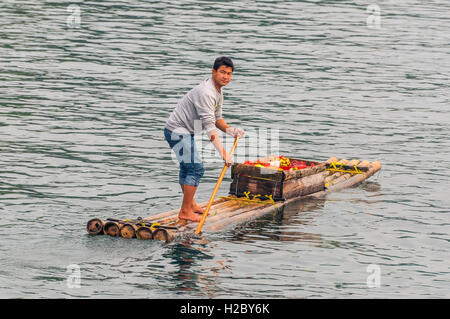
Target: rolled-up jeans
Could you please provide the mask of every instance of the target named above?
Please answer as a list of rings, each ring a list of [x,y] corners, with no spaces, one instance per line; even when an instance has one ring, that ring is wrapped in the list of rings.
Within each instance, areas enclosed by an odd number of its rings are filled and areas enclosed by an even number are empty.
[[[199,154],[196,148],[194,138],[194,134],[180,133],[174,132],[164,127],[164,136],[169,145],[174,152],[180,165],[179,178],[179,185],[187,185],[198,186],[205,170]]]

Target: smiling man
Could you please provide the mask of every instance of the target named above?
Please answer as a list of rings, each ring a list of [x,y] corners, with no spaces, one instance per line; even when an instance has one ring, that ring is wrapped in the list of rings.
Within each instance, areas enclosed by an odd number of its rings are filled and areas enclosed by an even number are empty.
[[[179,180],[183,193],[183,201],[178,218],[193,221],[200,221],[203,210],[194,200],[195,192],[204,173],[204,167],[194,141],[194,134],[204,130],[226,165],[230,165],[232,160],[220,141],[217,128],[234,137],[242,137],[244,133],[243,129],[231,128],[222,117],[223,93],[222,88],[228,84],[231,80],[234,67],[232,60],[227,57],[218,57],[214,63],[211,76],[207,78],[181,98],[174,110],[166,122],[164,132],[165,138],[174,152],[180,164]]]

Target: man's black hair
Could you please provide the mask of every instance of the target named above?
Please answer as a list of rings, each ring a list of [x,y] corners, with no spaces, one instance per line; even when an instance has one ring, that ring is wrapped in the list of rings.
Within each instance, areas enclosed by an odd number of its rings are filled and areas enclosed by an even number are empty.
[[[216,71],[218,70],[220,66],[224,65],[232,68],[232,71],[234,71],[234,65],[231,59],[227,57],[223,56],[221,57],[217,57],[215,61],[213,67]]]

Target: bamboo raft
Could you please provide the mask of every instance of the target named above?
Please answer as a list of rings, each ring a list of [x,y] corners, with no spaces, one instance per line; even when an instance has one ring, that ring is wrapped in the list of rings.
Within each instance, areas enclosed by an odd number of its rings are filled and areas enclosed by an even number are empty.
[[[285,205],[303,198],[321,198],[332,192],[337,191],[357,185],[370,177],[381,169],[381,163],[377,161],[371,162],[354,159],[350,161],[343,159],[339,160],[334,156],[325,161],[326,169],[316,173],[296,184],[298,188],[307,187],[310,180],[316,180],[320,177],[324,182],[324,187],[309,194],[297,196],[284,200],[276,201],[272,199],[263,200],[259,198],[241,197],[234,195],[220,197],[213,202],[205,223],[202,229],[202,233],[211,233],[228,229],[236,225],[241,224],[270,213],[279,212]],[[181,237],[193,236],[198,223],[178,219],[179,208],[143,218],[121,220],[113,218],[106,219],[94,218],[87,222],[87,232],[92,235],[104,234],[115,237],[130,238],[137,238],[143,240],[153,239],[168,242]],[[198,205],[204,209],[209,202],[203,202]]]

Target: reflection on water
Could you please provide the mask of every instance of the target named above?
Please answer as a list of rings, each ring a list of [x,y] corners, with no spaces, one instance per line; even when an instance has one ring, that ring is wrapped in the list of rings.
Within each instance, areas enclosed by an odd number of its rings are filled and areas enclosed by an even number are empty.
[[[262,240],[293,241],[302,241],[314,243],[320,246],[323,242],[322,236],[319,234],[297,231],[306,228],[310,224],[314,222],[314,216],[324,211],[325,203],[334,200],[325,198],[302,198],[288,204],[278,211],[261,218],[235,230],[234,239],[239,240],[255,239]],[[384,201],[381,199],[372,199],[372,198],[381,196],[381,186],[378,182],[366,181],[359,185],[359,188],[369,193],[375,193],[367,196],[370,199],[342,199],[346,202],[350,201],[364,203],[369,205]]]
[[[193,247],[191,239],[185,239],[180,242],[174,243],[164,255],[167,259],[176,269],[167,274],[172,277],[175,283],[173,290],[181,292],[180,293],[199,290],[199,282],[202,281],[209,280],[201,274],[196,273],[195,265],[202,263],[202,260],[209,260],[213,258],[213,256],[207,254],[204,249],[197,247]],[[205,285],[204,281],[201,285]]]
[[[374,195],[374,196],[378,196],[381,189],[381,184],[377,183],[379,182],[374,182],[369,180],[361,184],[360,188],[368,192],[373,192],[379,193]]]
[[[170,290],[180,295],[190,294],[192,296],[197,296],[200,292],[211,298],[215,297],[220,288],[220,275],[223,273],[230,273],[232,264],[230,259],[221,260],[217,258],[216,245],[206,238],[185,238],[166,245],[166,250],[163,255],[171,265],[172,270],[167,273],[167,277],[170,278],[171,286]]]
[[[307,225],[312,222],[313,212],[322,210],[326,199],[304,199],[292,202],[285,206],[280,210],[270,215],[261,217],[257,220],[252,222],[244,227],[241,231],[235,230],[234,239],[239,241],[248,240],[252,240],[256,238],[259,240],[294,241],[306,241],[320,244],[321,240],[321,235],[298,231],[302,226]],[[304,211],[309,213],[303,216]]]

